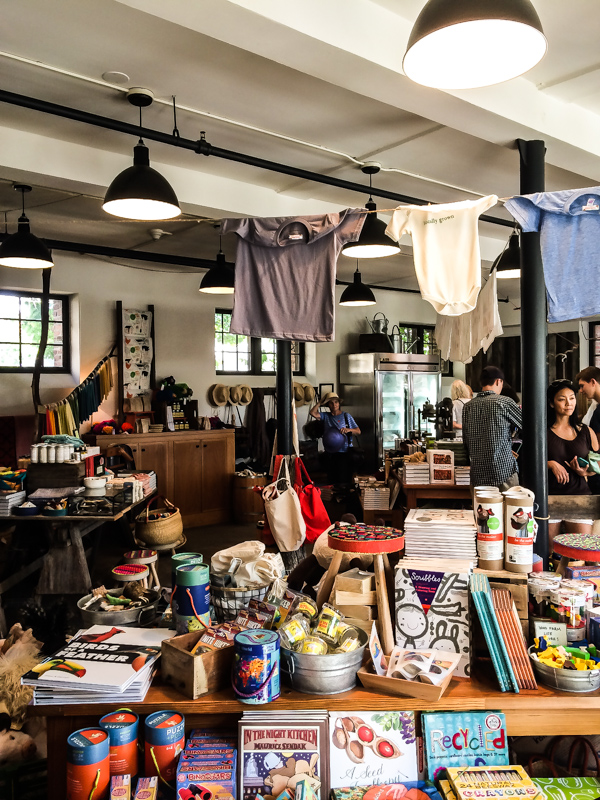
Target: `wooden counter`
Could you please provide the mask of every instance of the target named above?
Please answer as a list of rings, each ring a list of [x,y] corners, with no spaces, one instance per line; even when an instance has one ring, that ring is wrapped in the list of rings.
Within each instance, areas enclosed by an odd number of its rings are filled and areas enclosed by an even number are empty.
[[[87,437],[103,451],[114,445],[125,444],[132,448],[137,470],[155,470],[157,476],[158,492],[166,497],[180,509],[185,527],[228,522],[231,518],[232,494],[232,478],[235,468],[235,433],[233,428],[207,431],[180,431],[174,432]]]
[[[537,690],[526,690],[519,694],[502,693],[498,690],[491,666],[480,664],[480,672],[486,672],[482,677],[468,681],[452,681],[448,690],[441,700],[424,706],[422,701],[379,694],[359,687],[344,694],[325,696],[303,694],[284,687],[280,699],[263,708],[274,711],[293,711],[322,709],[351,711],[380,710],[494,710],[505,712],[508,735],[600,734],[600,693],[582,695],[557,692],[542,686]],[[240,703],[229,689],[205,696],[195,701],[186,698],[174,689],[157,683],[151,687],[144,703],[127,706],[142,716],[163,709],[175,710],[185,715],[187,732],[193,727],[217,725],[234,725],[242,712],[257,707]],[[75,706],[39,706],[30,708],[33,715],[48,717],[48,748],[49,800],[64,800],[66,743],[67,735],[79,728],[96,725],[101,716],[117,708],[119,704],[88,704]]]

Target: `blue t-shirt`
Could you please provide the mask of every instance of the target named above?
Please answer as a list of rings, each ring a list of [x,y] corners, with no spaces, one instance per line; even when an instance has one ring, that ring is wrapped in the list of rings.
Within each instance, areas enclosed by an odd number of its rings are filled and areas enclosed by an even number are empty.
[[[539,193],[514,197],[506,202],[505,206],[525,232],[539,231],[548,304],[548,322],[558,322],[596,315],[600,312],[600,282],[594,277],[600,255],[600,186],[582,189]]]
[[[346,412],[342,412],[338,415],[334,415],[329,412],[320,412],[320,418],[324,425],[324,436],[328,428],[333,428],[339,430],[344,427],[349,428],[357,428],[358,426],[352,415]],[[346,435],[346,442],[335,452],[343,452],[347,451],[348,447],[352,447],[351,437]]]

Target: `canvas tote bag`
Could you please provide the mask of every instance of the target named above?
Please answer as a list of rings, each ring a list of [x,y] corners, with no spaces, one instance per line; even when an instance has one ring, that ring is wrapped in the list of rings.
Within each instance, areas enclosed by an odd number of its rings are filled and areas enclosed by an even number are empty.
[[[288,459],[283,457],[277,478],[274,482],[264,488],[263,497],[268,524],[278,549],[282,552],[291,552],[296,550],[304,543],[306,536],[306,524],[302,515],[299,499],[290,479]]]

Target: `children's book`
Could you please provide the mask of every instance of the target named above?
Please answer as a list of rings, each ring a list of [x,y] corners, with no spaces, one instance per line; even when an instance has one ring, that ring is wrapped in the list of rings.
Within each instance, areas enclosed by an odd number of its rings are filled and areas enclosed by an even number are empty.
[[[369,786],[343,787],[332,789],[332,800],[444,800],[432,783],[424,781],[390,784]]]
[[[428,780],[438,780],[446,777],[445,772],[448,767],[463,768],[478,765],[494,766],[507,764],[509,759],[508,754],[505,718],[501,712],[433,712],[422,714],[421,718],[425,750],[426,768],[426,776]]]
[[[414,711],[384,711],[380,712],[366,711],[329,712],[330,784],[333,788],[405,783],[419,780]]]
[[[71,689],[75,695],[80,689],[111,693],[122,693],[160,657],[162,640],[172,635],[170,630],[96,625],[86,630],[80,631],[62,648],[53,655],[38,664],[21,678],[21,684],[37,687],[54,688],[65,690]]]
[[[254,800],[259,795],[266,800],[274,800],[286,790],[293,796],[297,782],[306,781],[317,797],[326,800],[329,795],[327,742],[327,712],[294,712],[293,718],[288,714],[284,716],[277,712],[245,713],[239,723],[239,791],[238,800]]]
[[[448,779],[456,795],[457,800],[483,800],[492,797],[496,800],[515,800],[515,798],[528,798],[532,800],[546,800],[539,788],[535,785],[522,766],[506,764],[502,766],[483,766],[460,768],[450,766],[447,770]]]

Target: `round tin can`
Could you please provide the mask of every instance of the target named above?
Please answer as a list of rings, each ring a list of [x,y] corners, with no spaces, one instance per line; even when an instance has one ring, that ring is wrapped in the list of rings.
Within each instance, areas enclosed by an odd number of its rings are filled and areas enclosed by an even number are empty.
[[[85,728],[72,733],[67,740],[67,779],[66,800],[88,800],[92,793],[99,798],[107,796],[110,782],[109,737],[106,731],[96,728]]]
[[[249,630],[236,634],[234,641],[234,667],[232,681],[234,691],[241,702],[249,704],[260,704],[267,703],[278,698],[280,694],[280,640],[277,632],[268,630]]]
[[[188,563],[203,563],[203,556],[198,553],[187,552],[185,553],[176,553],[171,556],[171,585],[173,590],[175,588],[176,580],[176,568],[181,565]]]
[[[137,749],[139,716],[128,709],[121,709],[106,715],[99,720],[99,726],[108,733],[110,750],[110,775],[128,774],[135,777],[138,773],[138,753]]]
[[[343,615],[335,608],[328,603],[324,603],[318,616],[314,632],[317,635],[325,639],[329,644],[333,644],[337,643],[338,635],[338,626],[343,620]]]
[[[176,574],[175,593],[173,601],[173,610],[175,615],[176,631],[180,634],[208,627],[210,623],[210,578],[208,565],[201,563],[188,563],[176,567]]]
[[[185,747],[185,721],[183,715],[174,711],[165,710],[153,713],[145,719],[145,776],[161,776],[166,782],[171,782],[175,779],[179,755]]]

